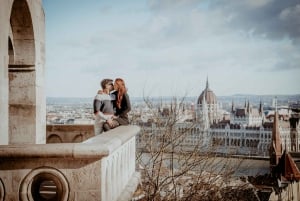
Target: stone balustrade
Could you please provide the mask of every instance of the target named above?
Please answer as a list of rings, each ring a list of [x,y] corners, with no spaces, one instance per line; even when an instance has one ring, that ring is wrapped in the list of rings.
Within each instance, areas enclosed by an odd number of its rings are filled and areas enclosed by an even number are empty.
[[[141,129],[136,126],[122,126],[102,134],[88,139],[80,143],[27,144],[17,145],[0,145],[0,201],[17,200],[25,201],[40,200],[59,200],[64,201],[69,200],[73,201],[96,200],[108,201],[121,200],[129,200],[139,181],[139,175],[135,170],[135,136]]]

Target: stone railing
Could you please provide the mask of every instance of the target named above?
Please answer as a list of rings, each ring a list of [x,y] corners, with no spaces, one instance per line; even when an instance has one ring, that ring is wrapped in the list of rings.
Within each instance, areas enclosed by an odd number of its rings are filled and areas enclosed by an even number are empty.
[[[91,138],[81,143],[73,143],[21,145],[0,145],[0,201],[17,200],[25,201],[40,200],[52,200],[71,201],[76,200],[80,201],[89,200],[115,201],[116,200],[129,200],[139,181],[139,175],[135,170],[135,136],[141,129],[136,126],[122,126],[103,134]]]

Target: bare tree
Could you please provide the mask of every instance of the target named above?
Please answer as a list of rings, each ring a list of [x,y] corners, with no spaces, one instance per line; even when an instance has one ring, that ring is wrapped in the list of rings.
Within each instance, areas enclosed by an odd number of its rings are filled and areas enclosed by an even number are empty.
[[[197,124],[195,120],[184,122],[185,127],[178,127],[186,110],[185,98],[179,99],[174,97],[164,109],[163,101],[155,102],[148,98],[144,98],[145,107],[150,118],[142,123],[140,123],[142,131],[138,138],[137,164],[139,165],[139,170],[142,174],[142,183],[139,190],[143,192],[143,198],[139,200],[226,200],[220,190],[228,187],[232,181],[232,176],[242,162],[242,160],[234,159],[219,157],[214,152],[214,147],[207,144],[203,144],[203,136],[199,133],[195,141],[195,128]],[[239,183],[235,182],[241,188],[249,188],[245,182]],[[138,121],[138,117],[134,120]]]

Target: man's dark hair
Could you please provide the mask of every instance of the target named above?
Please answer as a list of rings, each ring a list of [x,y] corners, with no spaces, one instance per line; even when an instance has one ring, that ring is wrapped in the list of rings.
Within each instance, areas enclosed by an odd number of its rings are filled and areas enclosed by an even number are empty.
[[[105,89],[107,84],[112,83],[113,83],[113,80],[111,79],[103,79],[100,84],[101,84],[102,89]]]

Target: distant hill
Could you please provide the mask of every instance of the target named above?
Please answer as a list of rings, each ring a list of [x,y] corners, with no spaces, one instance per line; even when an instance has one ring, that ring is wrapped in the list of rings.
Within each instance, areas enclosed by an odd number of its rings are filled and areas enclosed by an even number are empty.
[[[85,104],[92,103],[93,99],[94,98],[86,98],[72,97],[74,98],[70,97],[47,97],[46,100],[46,104],[49,105],[55,105],[57,104],[62,105],[67,104],[65,105],[78,104]]]
[[[233,97],[270,97],[275,98],[273,97],[282,98],[293,97],[300,98],[300,94],[292,94],[288,95],[288,94],[286,95],[282,94],[284,95],[280,94],[282,95],[272,94],[263,95],[249,94],[234,94],[230,96]]]

